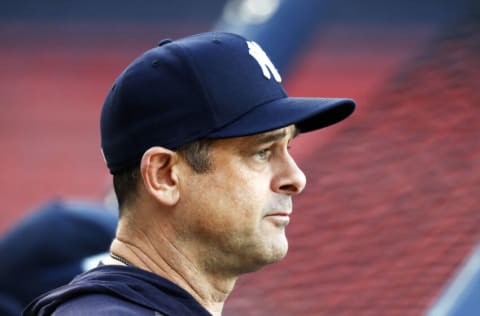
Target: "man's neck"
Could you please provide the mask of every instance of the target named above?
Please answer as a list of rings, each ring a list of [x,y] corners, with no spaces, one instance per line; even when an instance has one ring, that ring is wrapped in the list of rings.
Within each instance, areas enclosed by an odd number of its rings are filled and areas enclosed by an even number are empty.
[[[128,233],[119,226],[117,236],[111,244],[111,252],[127,260],[134,266],[149,271],[165,278],[176,284],[188,292],[206,309],[214,316],[220,316],[223,308],[224,303],[234,286],[236,278],[228,278],[215,276],[201,270],[199,262],[186,256],[176,245],[162,234],[156,234],[154,238],[143,232],[128,230]],[[119,263],[118,260],[107,260],[105,264]]]

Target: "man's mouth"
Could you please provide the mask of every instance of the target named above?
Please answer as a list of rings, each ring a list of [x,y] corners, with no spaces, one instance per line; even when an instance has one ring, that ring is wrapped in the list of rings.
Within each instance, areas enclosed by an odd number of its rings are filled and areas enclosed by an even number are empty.
[[[272,222],[277,226],[282,226],[282,227],[286,226],[289,222],[290,220],[290,216],[291,212],[273,212],[275,213],[270,213],[265,216],[265,218]]]

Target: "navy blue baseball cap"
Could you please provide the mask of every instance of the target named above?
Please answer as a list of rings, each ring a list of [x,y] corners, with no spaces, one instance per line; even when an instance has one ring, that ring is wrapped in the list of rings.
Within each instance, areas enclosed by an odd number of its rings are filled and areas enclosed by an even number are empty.
[[[295,124],[301,133],[329,126],[346,118],[354,111],[355,104],[353,100],[344,98],[293,98],[288,96],[281,84],[281,76],[266,54],[259,45],[237,34],[212,32],[199,34],[173,41],[164,39],[158,46],[147,51],[131,63],[116,80],[105,101],[101,115],[101,144],[104,157],[108,167],[113,174],[139,163],[145,151],[153,146],[160,146],[174,150],[185,144],[204,138],[214,139],[245,136],[264,132]]]

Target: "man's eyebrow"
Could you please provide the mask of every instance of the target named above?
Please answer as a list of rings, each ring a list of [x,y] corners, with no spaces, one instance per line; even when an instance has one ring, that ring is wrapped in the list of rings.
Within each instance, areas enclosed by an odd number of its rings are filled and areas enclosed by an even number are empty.
[[[287,134],[287,130],[286,128],[282,129],[282,130],[269,133],[260,136],[254,141],[255,145],[259,145],[261,144],[273,142],[283,139],[288,136]],[[299,129],[294,126],[294,130],[292,134],[292,138],[296,137],[299,133]]]

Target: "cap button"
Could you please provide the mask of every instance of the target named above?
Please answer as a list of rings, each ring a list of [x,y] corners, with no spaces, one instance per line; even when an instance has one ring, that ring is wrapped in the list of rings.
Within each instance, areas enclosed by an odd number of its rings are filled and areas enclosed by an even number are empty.
[[[172,39],[168,38],[166,39],[161,40],[158,44],[158,46],[161,46],[172,42]]]

